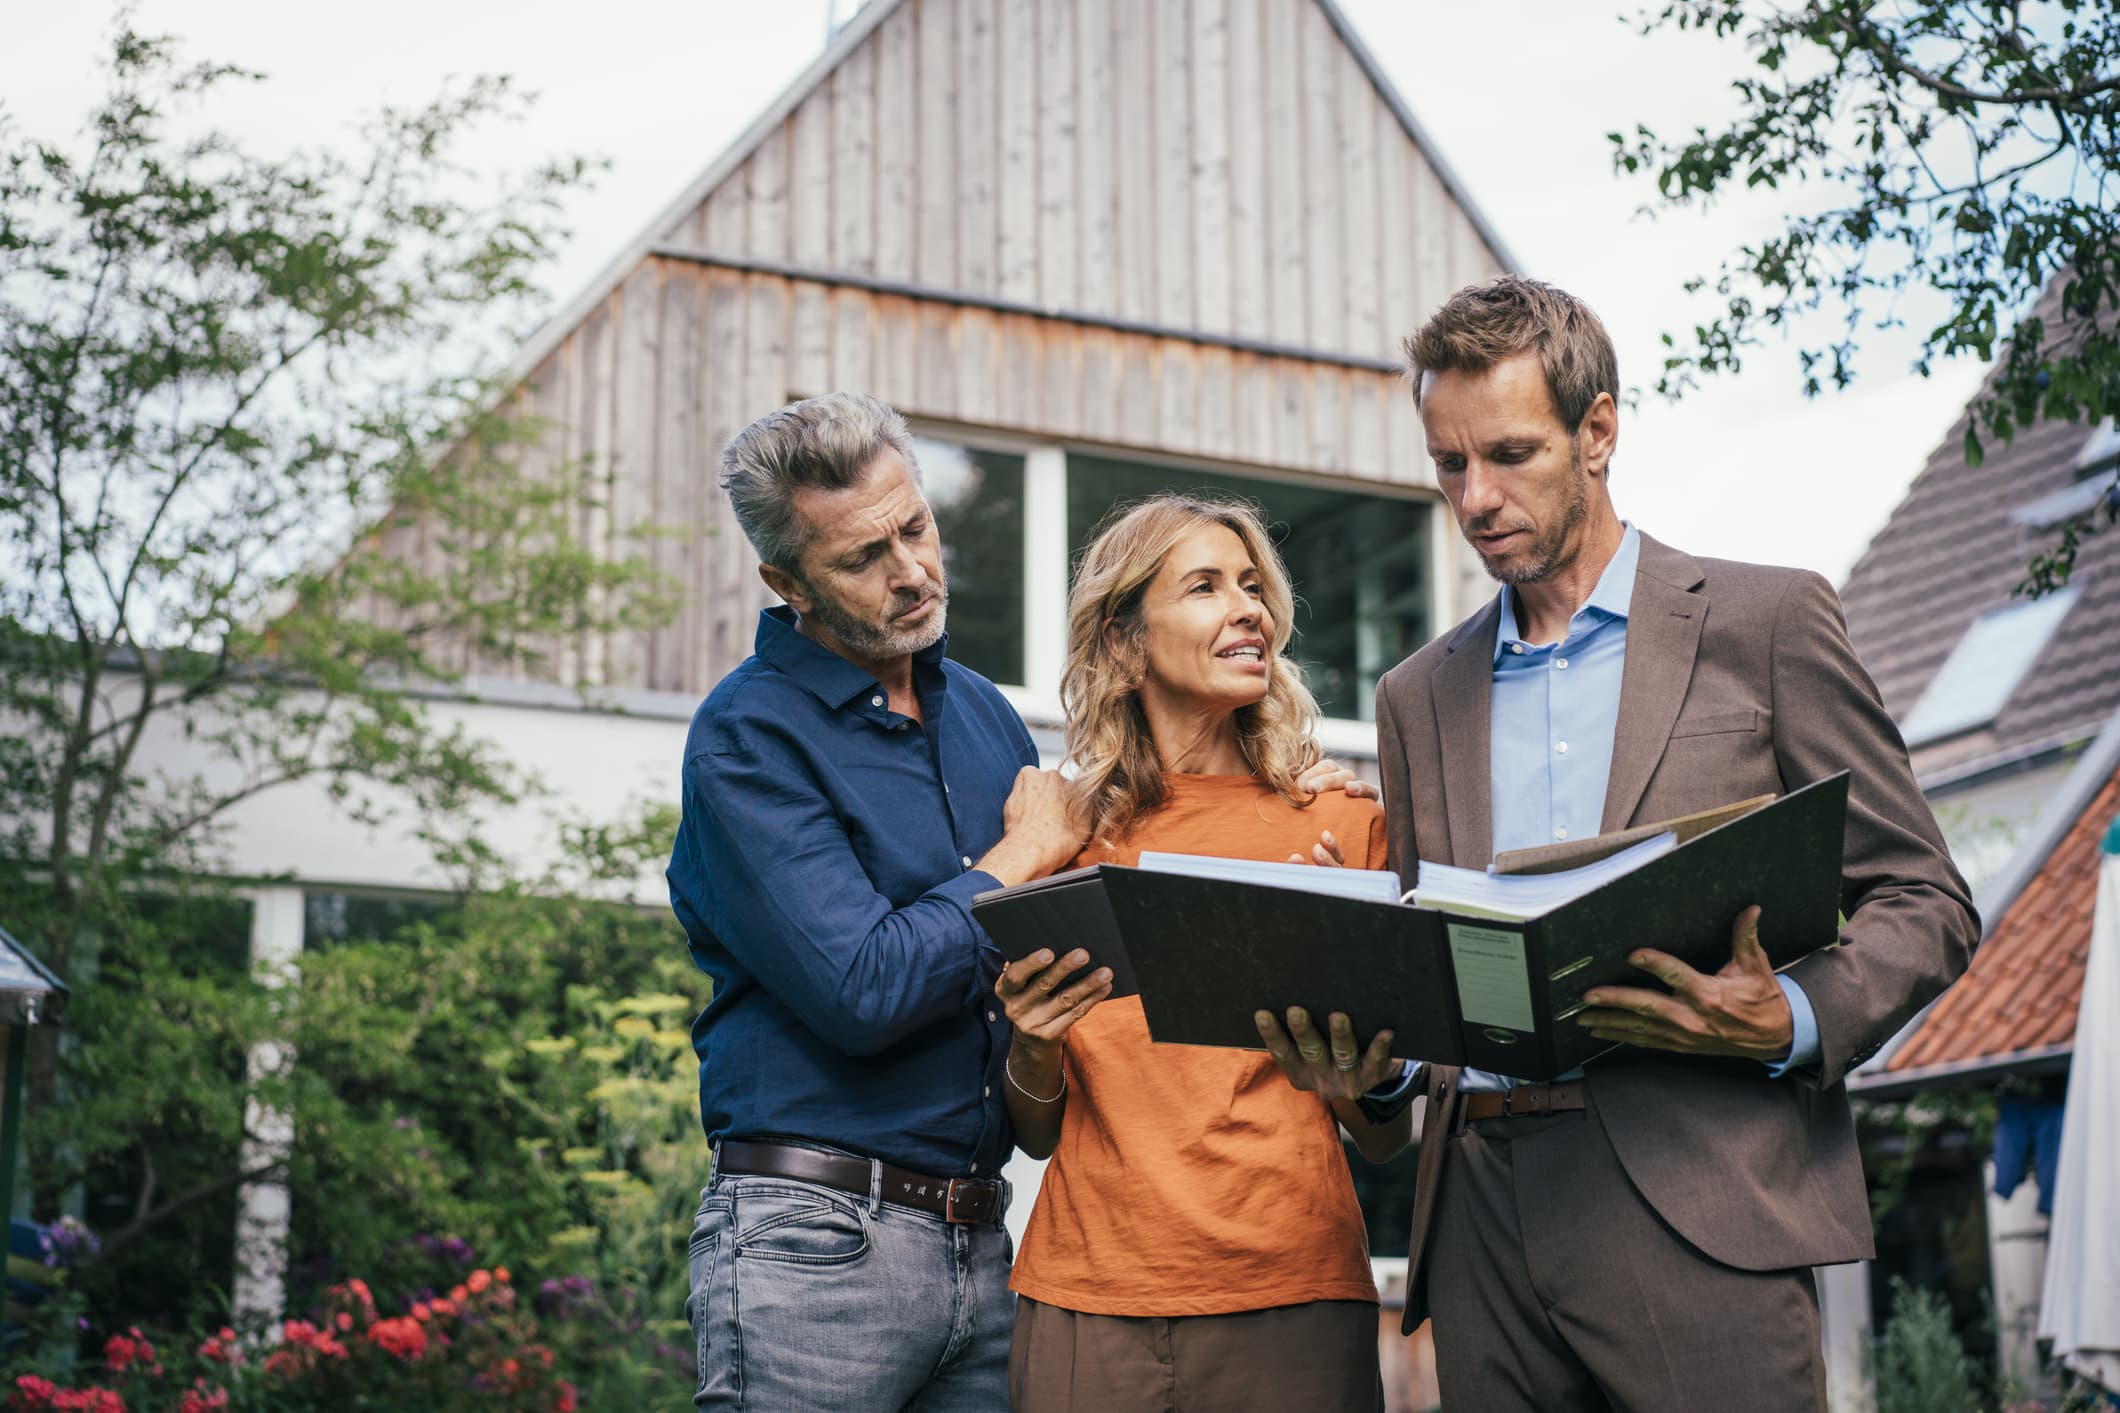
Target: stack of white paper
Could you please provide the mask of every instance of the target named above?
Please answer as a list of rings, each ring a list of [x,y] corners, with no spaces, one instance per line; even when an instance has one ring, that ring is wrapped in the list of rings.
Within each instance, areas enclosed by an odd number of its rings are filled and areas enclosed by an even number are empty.
[[[1148,851],[1141,854],[1137,866],[1146,871],[1175,873],[1209,880],[1267,885],[1351,899],[1397,904],[1402,894],[1399,877],[1390,870],[1365,870]]]
[[[1501,874],[1422,861],[1417,876],[1412,904],[1419,908],[1493,918],[1522,919],[1539,916],[1649,862],[1677,847],[1677,834],[1665,831],[1596,862],[1573,869],[1543,874]]]

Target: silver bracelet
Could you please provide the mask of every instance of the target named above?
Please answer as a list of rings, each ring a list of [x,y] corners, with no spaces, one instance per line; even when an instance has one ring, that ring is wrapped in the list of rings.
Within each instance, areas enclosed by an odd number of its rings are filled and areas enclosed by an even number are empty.
[[[1055,1094],[1049,1097],[1037,1095],[1028,1090],[1014,1074],[1012,1066],[1012,1054],[1004,1057],[1004,1072],[1008,1083],[1033,1102],[1042,1105],[1058,1103],[1066,1095],[1067,1079],[1063,1063],[1060,1074],[1060,1088]]]

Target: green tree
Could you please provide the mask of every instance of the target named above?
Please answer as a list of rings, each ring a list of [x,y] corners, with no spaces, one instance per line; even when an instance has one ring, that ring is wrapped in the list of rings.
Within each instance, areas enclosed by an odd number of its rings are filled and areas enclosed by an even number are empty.
[[[1687,288],[1711,292],[1717,308],[1688,335],[1672,336],[1657,390],[1676,397],[1706,375],[1736,370],[1766,334],[1796,329],[1806,393],[1851,382],[1863,338],[1937,296],[1942,315],[1923,337],[1918,371],[1955,355],[2000,361],[1965,436],[1964,455],[1977,466],[1990,439],[2006,442],[2036,419],[2100,421],[2120,413],[2120,52],[2120,15],[2107,0],[1804,0],[1671,0],[1642,17],[1644,32],[1668,28],[1742,38],[1755,69],[1735,83],[1739,111],[1726,123],[1668,142],[1646,127],[1611,135],[1618,169],[1652,176],[1665,204],[1699,206],[1729,191],[1764,187],[1784,193],[1790,209],[1780,230],[1740,249]],[[2101,527],[2096,511],[2085,511],[2032,564],[2023,588],[2040,594],[2066,583],[2081,539]],[[2120,480],[2101,519],[2120,518]]]
[[[238,1163],[249,1105],[312,1113],[329,1099],[301,1066],[246,1081],[245,1062],[262,1040],[326,1042],[295,1030],[319,1019],[247,973],[242,928],[218,885],[220,827],[239,802],[297,781],[323,784],[351,822],[390,810],[462,878],[495,867],[474,829],[478,809],[519,799],[535,782],[477,740],[429,719],[417,690],[479,666],[538,660],[560,642],[663,621],[670,602],[642,561],[581,540],[592,488],[574,467],[528,476],[517,452],[540,432],[487,378],[494,343],[537,299],[532,274],[560,237],[558,200],[591,170],[578,159],[547,164],[475,197],[453,155],[463,134],[520,106],[505,79],[479,79],[417,110],[385,110],[365,129],[363,151],[264,157],[204,125],[216,89],[259,76],[181,59],[173,43],[121,26],[80,150],[0,128],[0,913],[77,992],[65,1046],[41,1026],[29,1065],[36,1206],[48,1216],[61,1188],[101,1171],[127,1173],[130,1213],[111,1235],[119,1248],[212,1205],[245,1180],[287,1172],[284,1153],[247,1172]],[[353,1163],[371,1132],[305,1119],[305,1161]],[[148,768],[143,742],[185,740],[197,769]]]

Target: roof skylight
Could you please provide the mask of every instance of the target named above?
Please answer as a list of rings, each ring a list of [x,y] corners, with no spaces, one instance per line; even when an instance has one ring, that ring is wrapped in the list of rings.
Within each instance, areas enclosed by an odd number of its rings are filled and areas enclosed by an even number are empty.
[[[2061,624],[2075,600],[2076,590],[2071,586],[2038,599],[2012,602],[1985,612],[1967,629],[1903,723],[1902,732],[1909,747],[1981,727],[1994,720]]]

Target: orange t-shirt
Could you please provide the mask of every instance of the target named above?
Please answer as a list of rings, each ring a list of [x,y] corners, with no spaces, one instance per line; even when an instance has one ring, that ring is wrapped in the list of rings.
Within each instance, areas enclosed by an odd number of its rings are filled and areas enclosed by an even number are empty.
[[[1084,1313],[1123,1316],[1179,1316],[1232,1313],[1321,1300],[1376,1301],[1364,1227],[1333,1114],[1319,1097],[1294,1089],[1264,1052],[1152,1044],[1138,996],[1104,1001],[1074,1025],[1062,1044],[1067,1099],[1058,1144],[1045,1174],[1011,1278],[1012,1289],[1040,1302]],[[1384,867],[1386,852],[1383,816],[1376,803],[1330,792],[1299,810],[1249,776],[1169,776],[1169,801],[1138,825],[1122,848],[1089,847],[1074,862],[1132,864],[1144,849],[1281,862],[1308,849],[1330,828],[1351,867]]]

